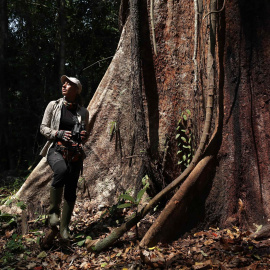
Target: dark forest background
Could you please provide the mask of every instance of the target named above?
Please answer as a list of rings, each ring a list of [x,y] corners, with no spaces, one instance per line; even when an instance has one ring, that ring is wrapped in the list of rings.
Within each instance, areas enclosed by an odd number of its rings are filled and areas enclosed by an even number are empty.
[[[64,74],[71,76],[78,76],[83,86],[82,96],[86,107],[87,106],[104,74],[116,49],[119,38],[118,13],[120,0],[102,0],[98,1],[82,0],[60,0],[54,1],[32,0],[26,1],[11,0],[6,2],[6,8],[2,5],[1,18],[1,25],[7,25],[1,28],[3,39],[1,46],[1,91],[0,96],[1,114],[0,173],[11,171],[17,175],[27,175],[39,159],[39,152],[46,141],[39,132],[39,128],[45,108],[50,101],[61,97],[60,75]]]

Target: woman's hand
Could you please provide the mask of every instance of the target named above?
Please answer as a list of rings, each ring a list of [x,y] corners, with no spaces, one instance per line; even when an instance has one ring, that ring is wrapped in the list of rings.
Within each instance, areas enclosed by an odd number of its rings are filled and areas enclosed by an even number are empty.
[[[58,132],[57,130],[56,137],[61,140],[68,141],[70,140],[72,135],[71,132],[72,131],[60,130]]]
[[[87,137],[87,133],[86,130],[82,130],[80,134],[82,142],[84,143],[85,142]]]

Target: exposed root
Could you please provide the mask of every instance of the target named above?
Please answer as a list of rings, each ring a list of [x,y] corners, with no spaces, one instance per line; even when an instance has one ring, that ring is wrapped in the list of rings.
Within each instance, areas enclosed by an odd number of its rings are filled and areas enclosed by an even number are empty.
[[[250,235],[250,238],[256,239],[257,240],[266,239],[270,238],[270,224],[268,224],[263,226],[260,229],[254,233]]]

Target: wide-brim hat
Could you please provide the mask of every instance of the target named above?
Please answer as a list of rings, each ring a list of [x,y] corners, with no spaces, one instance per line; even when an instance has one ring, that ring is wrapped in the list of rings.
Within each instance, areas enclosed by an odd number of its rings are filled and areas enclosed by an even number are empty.
[[[82,86],[80,82],[77,78],[73,77],[69,77],[65,75],[61,76],[61,80],[60,78],[62,84],[64,84],[64,83],[66,79],[70,81],[75,84],[76,84],[76,85],[78,88],[78,93],[80,94],[82,90]]]

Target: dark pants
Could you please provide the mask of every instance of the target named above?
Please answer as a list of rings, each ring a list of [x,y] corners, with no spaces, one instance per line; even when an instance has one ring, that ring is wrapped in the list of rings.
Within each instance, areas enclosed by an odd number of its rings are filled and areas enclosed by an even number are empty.
[[[78,180],[80,172],[82,165],[82,160],[67,163],[59,152],[55,151],[55,147],[51,147],[48,153],[47,160],[54,173],[54,177],[53,179],[52,186],[56,188],[64,187],[64,197],[66,201],[73,202],[76,200],[76,192]]]

